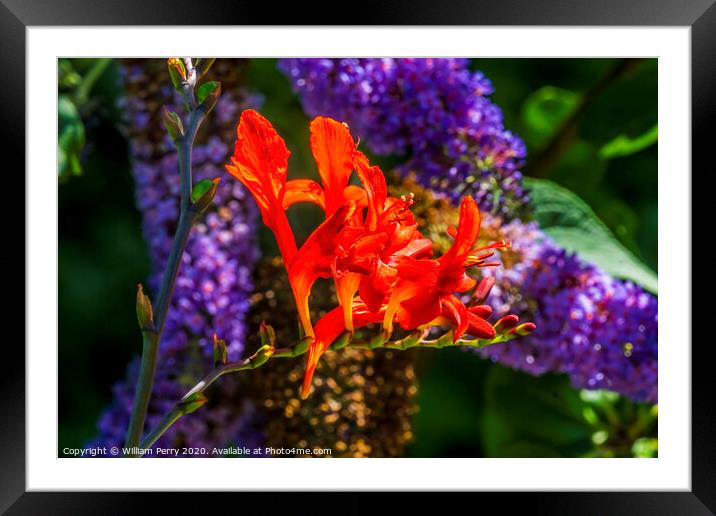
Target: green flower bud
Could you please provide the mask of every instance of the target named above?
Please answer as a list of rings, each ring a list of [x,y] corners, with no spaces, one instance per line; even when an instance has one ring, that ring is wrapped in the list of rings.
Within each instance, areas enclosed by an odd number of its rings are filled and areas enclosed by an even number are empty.
[[[218,335],[214,334],[213,347],[213,353],[214,367],[218,367],[227,363],[228,361],[228,354],[226,342],[222,339],[218,339]]]
[[[181,91],[183,85],[186,81],[187,77],[186,70],[185,66],[182,60],[176,57],[168,59],[168,68],[171,80],[174,86],[177,91]]]
[[[253,368],[259,367],[268,361],[271,357],[275,351],[275,347],[267,345],[263,345],[250,359]]]
[[[208,400],[208,399],[203,392],[196,392],[178,404],[178,408],[184,416],[193,412],[205,404]]]
[[[151,302],[148,296],[144,295],[142,284],[137,284],[136,303],[136,309],[137,317],[140,328],[142,331],[152,329],[154,324],[153,317],[153,311]]]
[[[272,326],[268,325],[263,320],[260,325],[260,331],[259,331],[261,343],[263,347],[275,347],[276,341],[276,335],[275,331]]]
[[[175,142],[184,136],[184,130],[182,122],[177,113],[169,111],[164,105],[162,108],[162,117],[165,128],[173,141]]]
[[[330,349],[336,351],[345,348],[349,344],[353,337],[353,334],[349,332],[344,332],[331,344]]]

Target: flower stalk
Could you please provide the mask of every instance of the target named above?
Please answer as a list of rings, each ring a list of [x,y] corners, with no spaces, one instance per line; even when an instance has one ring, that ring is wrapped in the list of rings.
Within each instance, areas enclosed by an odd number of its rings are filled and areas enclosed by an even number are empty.
[[[140,324],[143,337],[143,348],[139,375],[125,444],[129,448],[135,448],[141,439],[155,376],[157,357],[162,334],[173,294],[180,265],[192,228],[197,219],[210,205],[216,190],[217,180],[200,199],[192,201],[192,175],[191,164],[192,150],[197,132],[216,101],[207,107],[207,103],[197,104],[195,95],[196,77],[190,58],[180,62],[176,59],[169,59],[170,75],[188,110],[188,117],[185,130],[176,113],[165,113],[165,123],[177,149],[180,180],[180,213],[176,232],[153,309],[153,319],[150,324]],[[216,87],[215,96],[220,92]]]
[[[257,369],[271,360],[279,358],[296,358],[308,353],[310,339],[304,338],[293,347],[277,348],[270,344],[265,344],[251,357],[235,362],[218,365],[184,395],[164,417],[157,426],[148,433],[139,446],[143,450],[152,447],[161,436],[180,418],[192,412],[208,400],[203,394],[211,385],[225,374]],[[512,339],[524,332],[532,331],[535,327],[530,323],[524,323],[516,328],[521,328],[520,332],[509,330],[495,335],[493,339],[466,338],[454,340],[452,330],[435,339],[427,339],[429,328],[418,329],[400,340],[392,341],[386,340],[384,333],[367,340],[355,339],[351,333],[345,332],[333,342],[328,351],[337,351],[347,348],[371,350],[380,349],[404,351],[412,348],[439,349],[450,347],[468,347],[479,349]],[[262,324],[262,335],[267,327],[273,333],[270,326]],[[204,400],[196,407],[195,399]]]

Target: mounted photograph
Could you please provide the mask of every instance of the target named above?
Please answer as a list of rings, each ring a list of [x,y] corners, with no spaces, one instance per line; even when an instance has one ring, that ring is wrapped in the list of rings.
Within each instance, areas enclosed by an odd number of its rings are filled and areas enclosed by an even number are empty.
[[[128,458],[608,458],[659,458],[658,234],[659,226],[659,59],[650,57],[584,58],[390,57],[230,58],[164,56],[152,58],[58,58],[57,65],[58,339],[57,458]]]

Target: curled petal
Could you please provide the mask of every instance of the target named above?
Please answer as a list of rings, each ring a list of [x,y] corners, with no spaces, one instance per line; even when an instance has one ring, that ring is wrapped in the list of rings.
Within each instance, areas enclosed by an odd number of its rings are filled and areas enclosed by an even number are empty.
[[[339,233],[341,229],[354,210],[354,205],[350,204],[343,206],[317,228],[309,237],[299,250],[288,271],[289,281],[292,287],[301,323],[305,333],[309,337],[313,336],[313,331],[310,319],[308,300],[313,283],[320,277],[330,277],[332,273],[332,266],[334,261]]]
[[[337,307],[324,315],[315,325],[315,337],[309,346],[304,379],[301,391],[301,399],[307,398],[309,393],[313,376],[319,360],[322,355],[330,346],[345,330],[342,309]],[[370,312],[358,298],[353,304],[353,319],[355,329],[360,327],[379,322],[383,317],[383,312]]]
[[[306,399],[309,393],[314,373],[321,355],[325,352],[333,341],[345,330],[342,310],[338,307],[329,312],[320,319],[316,324],[315,331],[315,337],[309,346],[306,364],[306,370],[301,391],[301,398]]]
[[[385,301],[396,278],[397,270],[389,266],[378,259],[375,263],[374,267],[370,274],[362,276],[359,289],[361,299],[362,299],[370,311],[378,311]]]
[[[454,262],[463,263],[473,247],[479,234],[481,221],[479,210],[475,201],[472,197],[468,196],[463,198],[460,210],[460,219],[452,246],[440,260],[445,263]]]
[[[294,204],[302,202],[310,202],[317,205],[325,211],[326,207],[326,202],[323,190],[319,184],[312,180],[308,179],[296,179],[287,182],[283,199],[283,208],[286,209]]]
[[[390,261],[395,264],[392,258],[400,256],[405,256],[418,259],[429,258],[432,253],[432,241],[417,234],[416,237],[401,249],[395,252]]]
[[[443,313],[455,322],[456,328],[453,334],[453,342],[457,341],[468,330],[469,324],[469,313],[466,307],[458,298],[453,295],[449,295],[441,298],[441,305],[443,309]]]
[[[354,165],[357,173],[365,190],[368,202],[368,215],[366,221],[368,231],[373,231],[377,228],[378,219],[387,199],[387,185],[383,174],[379,167],[375,166],[370,166],[368,159],[364,154],[356,150],[354,153]]]
[[[363,235],[357,238],[350,247],[349,256],[349,262],[346,267],[347,269],[364,274],[369,274],[373,269],[377,254],[387,245],[387,236],[383,233]]]
[[[440,315],[440,301],[437,289],[419,283],[398,281],[394,287],[386,304],[385,314],[383,325],[386,332],[391,334],[393,327],[393,321],[397,321],[401,327],[408,330],[416,328],[426,324]]]
[[[367,207],[368,203],[367,196],[365,190],[359,186],[355,185],[349,185],[344,189],[343,194],[344,202],[352,201],[355,202],[357,209],[362,209]]]
[[[359,287],[362,275],[354,272],[349,272],[334,276],[334,280],[336,288],[336,293],[339,304],[343,310],[345,329],[352,333],[354,330],[352,316],[352,312],[353,298]]]

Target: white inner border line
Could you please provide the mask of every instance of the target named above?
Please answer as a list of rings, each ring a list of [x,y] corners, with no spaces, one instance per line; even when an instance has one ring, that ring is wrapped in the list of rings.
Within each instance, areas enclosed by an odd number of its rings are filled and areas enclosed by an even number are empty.
[[[540,490],[690,490],[691,421],[690,370],[691,351],[690,284],[691,245],[690,238],[691,129],[690,28],[600,27],[431,27],[329,28],[145,27],[27,27],[27,249],[28,253],[26,370],[27,378],[27,490],[270,490],[345,489]],[[659,262],[678,263],[679,267],[663,267],[659,279],[660,304],[659,459],[349,459],[310,461],[277,458],[268,460],[164,459],[85,460],[57,457],[57,298],[54,294],[57,285],[56,66],[57,57],[168,56],[173,55],[201,55],[222,57],[349,56],[520,57],[659,57]]]

